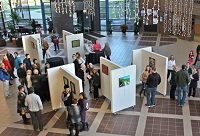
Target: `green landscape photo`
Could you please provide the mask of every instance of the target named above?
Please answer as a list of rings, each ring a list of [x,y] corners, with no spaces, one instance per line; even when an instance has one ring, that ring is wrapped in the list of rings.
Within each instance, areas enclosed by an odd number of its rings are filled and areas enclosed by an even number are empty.
[[[130,84],[130,75],[129,75],[119,78],[119,87],[122,87]]]

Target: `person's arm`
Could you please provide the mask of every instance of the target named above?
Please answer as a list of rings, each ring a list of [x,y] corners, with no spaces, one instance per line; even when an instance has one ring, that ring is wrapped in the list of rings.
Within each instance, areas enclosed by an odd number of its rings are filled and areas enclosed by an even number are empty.
[[[25,99],[25,106],[28,106],[27,96]]]
[[[88,44],[85,44],[85,50],[86,48],[87,52],[92,53],[91,49],[88,47]]]
[[[67,94],[65,98],[64,94],[63,92],[61,97],[63,102],[68,100]]]
[[[158,85],[161,83],[161,78],[159,74],[158,73],[159,76]]]
[[[149,84],[150,80],[150,76],[148,76],[146,83],[147,87]]]
[[[186,79],[187,85],[190,81],[190,78],[188,73],[186,71]]]
[[[42,102],[39,96],[37,96],[37,102],[40,110],[43,110],[43,107]]]
[[[1,81],[5,81],[4,75],[1,69],[0,72],[0,79]]]
[[[194,75],[192,80],[197,81],[199,81],[199,76],[200,75],[196,74]]]
[[[81,56],[80,59],[82,62],[83,63],[85,64],[85,61]]]

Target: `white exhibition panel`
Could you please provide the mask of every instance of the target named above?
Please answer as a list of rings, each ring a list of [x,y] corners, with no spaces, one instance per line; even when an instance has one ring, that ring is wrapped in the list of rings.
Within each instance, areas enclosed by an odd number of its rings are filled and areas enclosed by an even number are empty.
[[[62,29],[63,38],[64,52],[66,54],[67,54],[67,47],[66,40],[66,36],[71,35],[72,35],[74,34],[67,31],[63,30]],[[65,55],[65,56],[66,56],[67,55]]]
[[[100,57],[100,67],[101,75],[100,73],[101,81],[101,90],[103,95],[110,100],[111,100],[112,96],[111,98],[111,91],[112,91],[110,86],[111,86],[110,82],[111,78],[110,76],[111,74],[111,70],[117,69],[122,67],[120,66],[116,64],[115,64],[109,60],[102,57]],[[102,64],[103,64],[108,67],[108,75],[106,75],[106,74],[102,72]]]
[[[75,75],[75,67],[74,63],[70,63],[72,64],[62,65],[62,69],[67,70],[67,71],[73,73],[71,74]]]
[[[63,81],[61,81],[63,85],[62,85],[64,88],[63,76],[65,76],[68,80],[69,86],[71,90],[71,86],[70,82],[74,83],[75,87],[75,92],[77,93],[73,94],[74,96],[74,98],[79,99],[79,95],[82,91],[83,92],[82,80],[70,72],[66,70],[61,67],[61,72],[62,78],[61,76],[62,80]]]
[[[142,50],[142,67],[143,67],[149,64],[149,57],[150,57],[155,59],[155,63],[156,71],[160,74],[161,78],[161,82],[157,89],[157,91],[164,95],[164,96],[166,95],[167,85],[167,72],[168,58],[159,54],[155,53],[150,51]]]
[[[136,71],[136,67],[135,65],[131,65],[126,67],[113,70],[110,71],[110,75],[111,79],[110,83],[111,87],[110,85],[112,91],[111,92],[111,112],[114,113],[130,107],[136,105]],[[120,77],[121,78],[128,76],[130,82],[124,86],[120,87],[119,84]]]
[[[64,105],[61,99],[61,95],[63,90],[64,90],[63,85],[63,78],[61,73],[60,66],[59,67],[55,67],[47,69],[48,73],[49,90],[50,92],[51,101],[51,105],[53,110],[58,109],[64,106]]]
[[[63,76],[67,78],[68,80],[69,86],[71,86],[70,84],[70,80],[75,86],[76,94],[73,96],[78,99],[79,99],[79,93],[83,91],[82,83],[81,79],[76,76],[71,72],[76,71],[73,69],[75,69],[73,64],[69,64],[61,66],[60,66],[48,69],[47,68],[48,74],[49,90],[50,90],[51,102],[52,108],[53,110],[58,109],[65,106],[61,98],[62,93],[64,89],[64,85]]]
[[[136,77],[136,84],[137,84],[141,83],[140,78],[141,73],[143,72],[144,68],[147,64],[144,64],[142,60],[143,56],[142,54],[142,50],[146,50],[147,51],[152,52],[152,47],[148,47],[144,48],[132,50],[132,55],[133,53],[132,58],[133,56],[132,60],[132,64],[136,65],[136,74],[137,72]]]
[[[37,59],[39,64],[42,65],[42,49],[40,35],[38,34],[32,34],[34,35],[30,35],[22,36],[23,47],[25,55],[27,52],[30,56],[31,61],[35,58]],[[34,48],[33,46],[34,43]]]
[[[66,45],[63,45],[67,47],[67,53],[64,54],[68,56],[65,57],[67,57],[68,63],[72,63],[73,62],[72,55],[75,54],[77,53],[75,52],[79,52],[82,57],[84,58],[84,42],[83,33],[79,33],[81,34],[75,34],[66,36]],[[77,47],[72,48],[72,41],[73,41],[75,40],[80,40],[80,45],[81,46]]]

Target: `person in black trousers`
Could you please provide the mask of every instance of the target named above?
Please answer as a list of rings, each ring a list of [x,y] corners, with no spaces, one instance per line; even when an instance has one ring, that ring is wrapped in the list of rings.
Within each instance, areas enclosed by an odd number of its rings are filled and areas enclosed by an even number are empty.
[[[196,65],[197,61],[198,55],[200,52],[200,45],[198,45],[196,49],[196,57],[195,61],[193,65]]]
[[[178,71],[178,67],[174,66],[173,69],[173,71],[171,71],[171,78],[170,82],[171,86],[170,93],[170,98],[171,100],[175,100],[175,93],[177,85],[177,84],[174,78],[175,78],[176,72]]]
[[[25,84],[27,86],[26,74],[27,76],[26,72],[23,67],[24,67],[22,62],[21,64],[20,62],[19,66],[20,66],[17,70],[17,74],[19,78],[19,80],[22,86],[23,85]]]
[[[97,69],[94,69],[94,73],[92,75],[93,84],[94,88],[94,93],[93,91],[94,96],[94,100],[97,100],[99,98],[99,94],[98,90],[100,83],[100,77],[98,76],[100,76]]]
[[[77,75],[82,81],[83,93],[84,91],[84,83],[85,79],[84,76],[84,71],[86,68],[85,69],[85,64],[81,64],[81,65],[77,72]]]
[[[11,51],[7,50],[7,54],[6,54],[12,68],[11,72],[10,73],[10,77],[13,78],[17,78],[14,74],[15,60],[13,56],[10,52]]]
[[[29,120],[26,116],[26,111],[25,113],[24,109],[21,108],[26,107],[25,104],[25,99],[27,94],[26,93],[24,90],[24,86],[23,85],[19,85],[18,87],[19,93],[18,94],[17,109],[17,113],[21,114],[19,115],[22,116],[23,122],[25,125],[29,125],[31,123],[27,120]]]
[[[191,76],[191,81],[189,86],[189,90],[188,97],[192,97],[190,98],[195,97],[196,90],[197,86],[197,82],[199,81],[199,76],[197,67],[194,67],[193,70],[193,74]],[[193,88],[193,93],[191,96],[192,90]]]

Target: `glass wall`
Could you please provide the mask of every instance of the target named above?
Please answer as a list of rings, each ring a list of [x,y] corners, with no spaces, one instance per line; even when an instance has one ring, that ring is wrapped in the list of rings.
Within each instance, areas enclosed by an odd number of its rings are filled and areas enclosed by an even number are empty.
[[[111,23],[113,31],[121,31],[120,26],[121,24],[125,24],[125,22],[128,26],[128,30],[126,31],[133,31],[134,27],[133,29],[134,24],[135,16],[134,10],[135,12],[135,2],[132,0],[108,0],[108,5],[106,5],[106,0],[100,0],[100,14],[101,26],[101,30],[106,30],[106,14],[107,16],[109,21],[112,21],[112,23]],[[106,13],[106,8],[108,8],[107,12],[109,13]]]
[[[2,5],[1,3],[2,8],[0,12],[2,13],[0,15],[4,15],[3,16],[3,18],[5,23],[5,27],[7,28],[7,24],[12,20],[10,16],[11,12],[11,10],[15,11],[21,18],[21,20],[19,23],[19,25],[26,25],[28,24],[28,20],[33,19],[35,19],[36,23],[43,25],[43,17],[46,17],[44,18],[46,21],[47,17],[51,17],[51,11],[50,4],[50,0],[43,0],[41,6],[41,0],[2,0]],[[0,25],[2,28],[2,17],[0,16]],[[44,16],[42,16],[42,7],[44,10]]]

